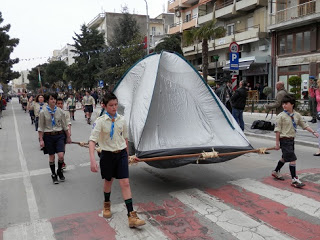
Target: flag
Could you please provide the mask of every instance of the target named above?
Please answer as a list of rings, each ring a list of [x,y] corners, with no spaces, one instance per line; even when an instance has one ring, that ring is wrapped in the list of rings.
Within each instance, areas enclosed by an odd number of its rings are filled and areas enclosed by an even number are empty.
[[[40,69],[38,67],[38,74],[39,82],[39,86],[41,86],[41,80]]]

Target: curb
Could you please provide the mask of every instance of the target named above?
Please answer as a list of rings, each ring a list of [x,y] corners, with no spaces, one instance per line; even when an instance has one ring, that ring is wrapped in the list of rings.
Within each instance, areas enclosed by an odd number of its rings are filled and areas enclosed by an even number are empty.
[[[276,140],[274,136],[270,136],[261,134],[250,133],[246,132],[245,133],[246,136],[256,137],[262,139]],[[318,143],[314,143],[300,140],[295,140],[295,144],[298,144],[303,146],[312,147],[318,148],[319,147]]]

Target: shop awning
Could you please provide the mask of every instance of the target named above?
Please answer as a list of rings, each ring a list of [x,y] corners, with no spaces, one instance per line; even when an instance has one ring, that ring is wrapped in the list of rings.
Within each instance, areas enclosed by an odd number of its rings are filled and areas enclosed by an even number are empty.
[[[263,64],[270,63],[270,56],[253,56],[255,57],[250,57],[240,58],[239,61],[239,70],[245,70],[249,69],[251,64],[255,63],[256,64]],[[226,64],[225,68],[224,66],[223,69],[225,71],[230,71],[230,61],[227,61]]]

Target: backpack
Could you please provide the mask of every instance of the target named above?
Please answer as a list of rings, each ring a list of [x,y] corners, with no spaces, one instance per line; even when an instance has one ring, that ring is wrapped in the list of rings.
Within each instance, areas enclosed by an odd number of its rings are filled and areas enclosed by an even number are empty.
[[[275,124],[274,124],[269,121],[260,120],[256,120],[252,123],[251,128],[252,129],[257,129],[264,130],[273,131],[275,127]]]

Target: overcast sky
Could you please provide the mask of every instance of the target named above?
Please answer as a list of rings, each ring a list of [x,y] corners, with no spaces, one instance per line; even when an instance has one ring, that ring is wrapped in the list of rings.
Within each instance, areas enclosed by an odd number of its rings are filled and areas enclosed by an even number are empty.
[[[13,69],[16,71],[30,69],[41,63],[46,62],[48,57],[52,56],[53,50],[60,49],[68,43],[73,44],[73,37],[75,32],[80,34],[80,25],[89,23],[100,13],[104,11],[109,12],[121,12],[122,6],[127,5],[130,13],[142,14],[146,14],[146,5],[145,0],[53,0],[0,0],[0,9],[4,21],[1,26],[5,24],[10,24],[11,28],[9,34],[11,38],[19,38],[20,42],[11,55],[11,58],[20,57],[20,63],[14,65]],[[148,4],[148,11],[151,18],[155,17],[163,12],[163,8],[167,9],[167,0],[147,0]]]

